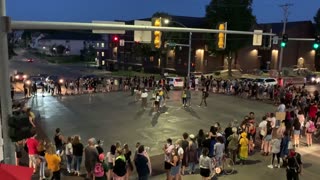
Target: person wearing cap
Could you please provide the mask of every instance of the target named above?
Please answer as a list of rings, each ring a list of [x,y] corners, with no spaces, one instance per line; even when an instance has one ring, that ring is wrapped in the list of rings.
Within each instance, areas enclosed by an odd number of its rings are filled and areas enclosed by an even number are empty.
[[[99,153],[97,164],[96,162],[95,168],[93,174],[93,180],[107,180],[108,166],[105,162],[105,160],[104,162],[105,156],[102,152],[100,155]],[[102,173],[103,171],[103,175]]]
[[[195,135],[191,134],[189,136],[190,139],[189,144],[186,150],[186,161],[188,165],[189,169],[189,174],[194,174],[195,170],[195,165],[197,161],[197,147]]]

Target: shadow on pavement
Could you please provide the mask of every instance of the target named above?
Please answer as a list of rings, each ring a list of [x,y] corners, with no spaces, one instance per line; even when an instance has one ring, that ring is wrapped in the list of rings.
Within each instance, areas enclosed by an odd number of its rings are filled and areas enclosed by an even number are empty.
[[[252,165],[257,164],[263,162],[260,160],[246,160],[245,163],[245,165]]]
[[[303,168],[307,168],[312,167],[312,163],[303,163]]]
[[[187,112],[192,116],[195,117],[200,120],[201,119],[199,115],[190,107],[185,107],[187,108],[182,108]]]
[[[145,111],[145,109],[140,109],[135,115],[133,119],[136,120],[138,119],[142,116]]]
[[[160,115],[159,111],[158,113],[154,113],[154,115],[153,115],[151,123],[153,127],[158,123],[158,120],[160,116]]]

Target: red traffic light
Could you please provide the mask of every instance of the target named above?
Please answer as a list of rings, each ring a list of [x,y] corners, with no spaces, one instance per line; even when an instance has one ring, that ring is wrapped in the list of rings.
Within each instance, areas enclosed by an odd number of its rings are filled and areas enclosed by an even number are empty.
[[[113,36],[113,41],[116,42],[120,39],[119,38],[118,36]]]

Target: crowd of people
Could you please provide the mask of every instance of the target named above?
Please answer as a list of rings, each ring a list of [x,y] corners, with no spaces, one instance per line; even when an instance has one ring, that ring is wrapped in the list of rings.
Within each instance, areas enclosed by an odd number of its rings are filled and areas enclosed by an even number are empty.
[[[237,164],[246,164],[248,157],[255,152],[260,151],[262,156],[270,156],[271,162],[267,167],[272,168],[286,167],[287,179],[299,179],[299,175],[302,171],[302,157],[294,149],[312,146],[314,138],[318,138],[317,128],[320,127],[319,96],[319,92],[309,93],[302,87],[288,86],[284,87],[274,86],[260,86],[236,80],[221,81],[214,79],[206,78],[197,83],[192,81],[191,86],[182,90],[181,97],[183,106],[190,106],[191,89],[202,89],[202,101],[199,106],[203,103],[207,106],[206,102],[209,92],[224,93],[237,95],[245,93],[245,96],[258,99],[263,97],[274,100],[278,107],[274,112],[266,113],[263,117],[261,122],[257,120],[254,113],[250,112],[241,123],[235,122],[230,123],[224,130],[219,123],[213,124],[207,134],[202,128],[197,135],[183,133],[182,138],[173,142],[169,137],[163,148],[164,156],[164,167],[168,179],[183,180],[183,175],[195,173],[196,165],[199,164],[200,174],[203,179],[210,179],[214,171],[213,160],[217,166],[222,166],[222,157],[227,155]],[[93,137],[88,140],[87,145],[82,145],[80,135],[72,136],[65,138],[58,127],[52,143],[37,139],[36,133],[24,142],[17,142],[17,147],[24,144],[29,155],[29,166],[35,169],[39,168],[40,179],[44,179],[48,169],[53,179],[60,179],[61,161],[65,161],[67,172],[71,175],[81,176],[80,168],[83,158],[86,171],[87,178],[124,180],[128,179],[135,169],[138,174],[139,180],[147,180],[152,171],[150,158],[144,145],[137,143],[134,154],[126,143],[122,146],[118,141],[112,145],[107,153],[102,149],[102,141],[96,141]],[[167,89],[165,80],[156,81],[152,78],[142,78],[134,77],[116,81],[106,80],[106,88],[112,90],[118,90],[131,91],[131,95],[135,95],[135,100],[141,100],[141,106],[145,109],[148,95],[147,91],[153,88],[154,108],[155,113],[165,104],[169,89]],[[67,82],[66,89],[79,93],[83,92],[79,86],[72,88],[75,84],[82,82],[80,78],[78,82]],[[89,89],[98,90],[98,83],[86,83],[82,90]],[[277,119],[276,113],[285,113],[284,119]],[[304,135],[306,139],[306,144],[302,144],[300,140]],[[88,79],[84,82],[94,82],[94,79]],[[21,149],[17,148],[17,158]],[[29,123],[34,123],[31,119]]]

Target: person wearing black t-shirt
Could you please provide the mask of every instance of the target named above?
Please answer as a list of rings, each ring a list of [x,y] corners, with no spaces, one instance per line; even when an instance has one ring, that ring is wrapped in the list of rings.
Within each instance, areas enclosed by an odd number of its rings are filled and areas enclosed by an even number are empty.
[[[287,170],[286,177],[287,175],[287,180],[299,180],[299,174],[303,173],[302,172],[302,168],[303,166],[302,164],[301,155],[298,153],[293,149],[291,149],[288,156],[287,161]]]

